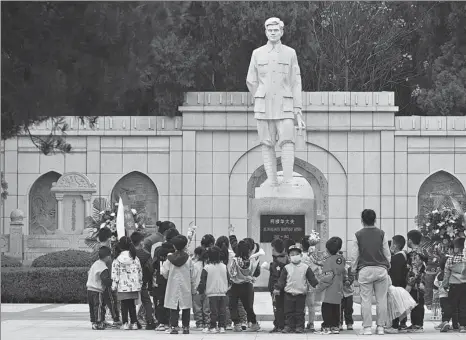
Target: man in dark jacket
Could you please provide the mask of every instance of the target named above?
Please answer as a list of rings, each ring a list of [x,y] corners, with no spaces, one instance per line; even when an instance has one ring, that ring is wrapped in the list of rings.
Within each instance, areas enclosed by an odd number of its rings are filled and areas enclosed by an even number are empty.
[[[145,311],[146,319],[146,330],[155,330],[154,313],[152,303],[149,292],[148,288],[152,279],[153,270],[152,267],[152,260],[151,256],[149,252],[143,248],[143,244],[144,236],[139,232],[136,231],[131,234],[131,239],[136,249],[136,253],[139,260],[142,268],[143,278],[143,282],[141,290],[141,300]]]

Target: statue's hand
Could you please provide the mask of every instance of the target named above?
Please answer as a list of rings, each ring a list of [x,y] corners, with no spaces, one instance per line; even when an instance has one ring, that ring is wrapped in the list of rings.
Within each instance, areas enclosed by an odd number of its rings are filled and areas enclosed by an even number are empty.
[[[301,110],[302,109],[295,109],[294,112],[297,119],[297,125],[299,130],[303,130],[307,127],[306,126],[304,122],[303,117]]]

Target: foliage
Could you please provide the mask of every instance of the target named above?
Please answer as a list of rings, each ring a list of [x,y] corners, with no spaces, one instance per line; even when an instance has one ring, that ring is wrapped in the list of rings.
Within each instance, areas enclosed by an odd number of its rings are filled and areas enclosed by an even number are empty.
[[[444,242],[449,242],[460,236],[464,236],[464,232],[465,228],[462,224],[463,220],[463,216],[455,209],[443,208],[439,210],[435,209],[424,216],[418,216],[416,219],[421,232],[423,236],[433,241],[440,241],[447,240]]]
[[[447,35],[448,40],[440,46],[440,53],[433,62],[432,69],[432,87],[428,88],[421,88],[417,86],[413,93],[419,106],[429,115],[466,115],[466,98],[463,93],[466,93],[466,5],[463,3],[455,3],[453,2],[448,4],[450,10],[446,19]]]
[[[8,184],[5,180],[4,171],[0,172],[0,176],[1,194],[1,200],[3,203],[3,200],[7,199],[8,195]]]
[[[1,292],[1,302],[20,303],[87,303],[87,297],[86,284],[89,267],[57,268],[36,268],[25,267],[21,268],[12,268],[2,269]]]
[[[22,267],[22,263],[18,259],[2,254],[1,257],[1,266],[2,268],[7,267]]]
[[[279,15],[286,25],[283,42],[297,50],[303,78],[303,91],[394,91],[402,114],[465,114],[465,91],[466,6],[460,2],[205,2],[185,1],[181,2],[2,2],[2,138],[7,139],[22,133],[30,133],[29,127],[50,117],[56,119],[48,137],[31,137],[42,153],[69,152],[70,146],[64,139],[67,128],[60,116],[77,116],[93,125],[96,116],[115,115],[176,115],[185,91],[246,91],[245,78],[251,52],[266,41],[263,24],[268,17]]]
[[[40,256],[33,261],[31,267],[51,268],[72,267],[85,267],[89,268],[92,264],[90,252],[70,249],[68,250],[53,252]]]

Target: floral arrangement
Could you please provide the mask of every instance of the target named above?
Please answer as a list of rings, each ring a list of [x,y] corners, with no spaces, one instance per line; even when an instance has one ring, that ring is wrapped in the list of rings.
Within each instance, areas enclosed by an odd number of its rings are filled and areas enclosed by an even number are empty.
[[[416,218],[420,230],[424,237],[436,242],[447,244],[458,237],[464,237],[465,226],[463,224],[463,217],[461,213],[455,209],[445,208],[439,209],[441,210],[436,209],[424,216],[419,216]]]
[[[319,233],[318,233],[314,230],[312,230],[308,239],[309,240],[310,246],[315,246],[320,242],[320,238]]]
[[[112,242],[117,242],[117,237],[116,220],[118,209],[118,203],[116,203],[112,206],[105,198],[98,198],[94,200],[92,208],[93,212],[91,216],[86,217],[85,221],[86,227],[92,233],[92,237],[97,237],[99,230],[106,227],[110,229],[113,235],[112,238]],[[144,210],[139,212],[135,209],[131,209],[130,211],[125,211],[125,227],[129,229],[133,229],[144,233],[146,223],[149,220]],[[129,220],[126,218],[130,216]]]

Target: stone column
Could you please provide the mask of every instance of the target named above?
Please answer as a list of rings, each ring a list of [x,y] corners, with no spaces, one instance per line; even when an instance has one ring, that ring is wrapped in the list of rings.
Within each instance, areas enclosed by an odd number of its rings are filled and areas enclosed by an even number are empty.
[[[23,238],[24,214],[21,210],[17,209],[11,212],[10,217],[10,227],[9,250],[7,255],[18,259],[22,261],[23,257]]]
[[[63,201],[64,195],[62,194],[55,194],[55,196],[57,200],[58,205],[57,210],[58,216],[57,231],[62,232],[64,231],[64,220],[63,216],[64,212],[63,207]]]
[[[85,204],[85,218],[91,215],[91,202],[92,194],[82,194],[83,199]]]

